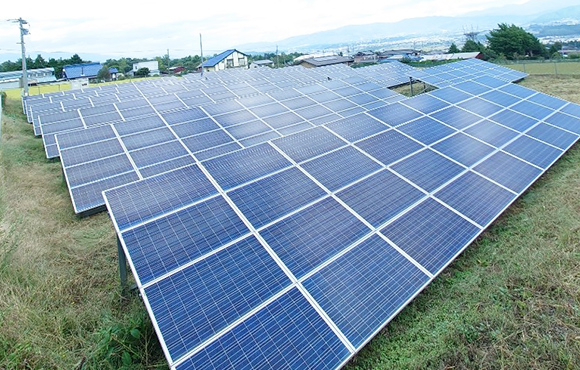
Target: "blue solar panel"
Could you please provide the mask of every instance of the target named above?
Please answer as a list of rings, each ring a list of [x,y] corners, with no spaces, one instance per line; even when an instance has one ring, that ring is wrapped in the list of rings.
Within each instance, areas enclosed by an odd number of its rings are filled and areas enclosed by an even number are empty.
[[[150,166],[139,168],[140,174],[145,178],[150,177],[179,168],[190,165],[195,164],[194,158],[189,155],[184,156],[154,164]]]
[[[161,128],[125,136],[122,139],[123,143],[127,149],[127,150],[131,150],[162,143],[168,141],[175,140],[175,135],[167,128]]]
[[[139,180],[139,177],[136,172],[132,171],[103,179],[70,189],[74,209],[76,214],[96,209],[94,208],[102,207],[104,203],[102,192],[105,190],[109,189]]]
[[[206,118],[207,119],[202,119],[179,124],[172,126],[172,128],[177,135],[181,138],[199,134],[215,130],[220,128],[212,119]]]
[[[162,217],[151,222],[123,232],[122,235],[129,253],[132,257],[133,266],[139,276],[141,284],[145,284],[238,238],[250,231],[223,198],[218,196]]]
[[[461,90],[471,94],[476,95],[482,94],[490,90],[490,87],[471,81],[466,81],[454,85],[454,87]]]
[[[497,90],[495,90],[481,95],[481,98],[488,100],[494,103],[503,107],[507,107],[512,105],[522,100],[517,97],[507,94]]]
[[[390,127],[369,116],[361,113],[353,116],[329,123],[325,126],[338,134],[342,137],[351,142],[354,142],[385,130]]]
[[[204,161],[223,155],[230,153],[242,148],[242,146],[234,141],[229,143],[225,144],[209,149],[199,152],[195,153],[195,157],[200,161]]]
[[[411,156],[396,164],[392,167],[395,171],[429,192],[431,192],[461,173],[465,168],[428,149]]]
[[[269,117],[262,119],[269,125],[276,129],[299,123],[304,122],[304,119],[296,114],[291,112],[285,113]]]
[[[519,133],[494,123],[488,120],[485,120],[471,127],[467,128],[464,132],[496,147],[500,147],[510,141],[514,138],[519,135]]]
[[[525,131],[537,123],[538,121],[534,119],[512,111],[510,110],[505,110],[488,118],[503,125],[518,131],[523,132]]]
[[[459,133],[434,145],[433,148],[454,160],[466,166],[471,166],[487,155],[494,151],[494,148],[481,142],[467,136],[461,133]]]
[[[178,140],[163,143],[158,145],[147,147],[133,151],[130,153],[134,163],[139,167],[143,167],[158,163],[162,161],[168,160],[183,156],[188,154],[187,150],[183,146]]]
[[[400,308],[418,292],[429,280],[428,276],[382,239],[375,235],[365,241],[316,274],[304,281],[304,286],[357,349],[367,342],[365,341],[384,326]]]
[[[468,172],[436,193],[435,196],[480,225],[485,227],[493,220],[515,199],[516,195],[472,172]]]
[[[578,139],[578,135],[573,134],[565,131],[553,126],[543,123],[541,123],[536,126],[527,132],[526,134],[540,140],[558,147],[564,150],[568,149]]]
[[[378,227],[404,210],[423,197],[424,193],[414,187],[387,170],[382,171],[355,184],[337,193],[337,196],[372,225]]]
[[[73,187],[91,182],[100,180],[100,179],[131,171],[134,169],[131,163],[125,154],[122,154],[114,156],[108,157],[98,160],[84,163],[68,168],[67,175],[67,180],[69,187]]]
[[[272,142],[291,158],[296,162],[300,162],[345,145],[347,143],[340,139],[327,130],[321,127],[317,127],[312,129],[278,139]]]
[[[425,116],[411,122],[398,127],[399,130],[403,132],[426,145],[429,145],[446,137],[456,132],[456,130],[444,125],[429,117]]]
[[[287,170],[262,179],[231,191],[227,194],[256,228],[263,226],[309,203],[326,195],[326,192],[300,171],[296,168],[291,168]],[[261,194],[257,198],[255,194]]]
[[[449,104],[432,96],[428,94],[423,94],[415,97],[404,100],[402,103],[411,107],[425,114],[428,114],[441,109],[446,108]]]
[[[564,100],[545,94],[541,93],[532,96],[528,98],[528,100],[533,102],[550,108],[555,110],[560,108],[566,104],[568,103]]]
[[[580,105],[572,103],[567,103],[569,104],[562,108],[561,107],[561,112],[563,112],[578,118],[580,118]]]
[[[276,294],[291,283],[291,282],[255,237],[251,236],[201,260],[145,288],[145,292],[152,310],[156,312],[157,323],[170,355],[174,359],[178,359],[197,346]]]
[[[110,140],[102,141],[90,144],[75,147],[64,150],[61,156],[62,163],[67,167],[87,162],[101,158],[120,154],[125,152],[117,139],[112,139]]]
[[[502,152],[498,152],[475,167],[474,170],[514,191],[514,192],[519,193],[526,189],[542,172],[540,169]]]
[[[274,251],[297,278],[302,277],[368,233],[370,229],[332,198],[326,198],[321,201],[267,228],[260,233]]]
[[[229,189],[254,179],[258,178],[289,166],[291,163],[273,148],[267,144],[262,144],[243,151],[234,152],[217,158],[208,160],[204,164],[210,173],[224,189]]]
[[[380,231],[412,258],[431,273],[436,274],[451,261],[452,261],[461,250],[480,233],[481,229],[471,223],[436,201],[431,197]]]
[[[447,87],[441,89],[430,92],[429,94],[437,97],[450,103],[458,103],[464,100],[468,99],[473,96],[460,90],[456,89],[452,87]]]
[[[305,169],[323,185],[331,191],[335,191],[355,181],[380,169],[380,165],[354,148],[347,147],[331,153],[330,153],[301,165]]]
[[[295,369],[306,368],[316,370],[328,370],[338,368],[351,354],[297,289],[292,289],[222,336],[181,364],[177,366],[177,370],[183,370],[205,368],[218,370],[225,369],[253,369],[267,366],[276,369]]]
[[[519,85],[511,84],[509,84],[505,86],[500,88],[499,90],[521,98],[526,98],[536,93],[536,91],[524,87]]]
[[[481,120],[481,117],[467,111],[454,106],[445,109],[437,112],[430,115],[431,117],[436,119],[457,129],[462,129],[471,125]]]
[[[198,166],[190,166],[147,179],[139,183],[130,184],[124,187],[113,189],[105,192],[110,206],[116,208],[115,219],[118,227],[121,231],[131,226],[148,220],[159,215],[190,204],[217,193],[216,190]],[[133,189],[139,189],[138,193]]]
[[[525,160],[544,169],[551,165],[562,153],[562,151],[556,148],[543,143],[531,138],[524,136],[522,136],[504,148],[505,151]]]
[[[557,112],[545,120],[547,122],[564,129],[580,135],[580,119],[569,115]]]
[[[484,117],[486,117],[498,112],[504,108],[497,105],[479,98],[473,98],[463,102],[457,105],[460,107]]]
[[[534,118],[540,120],[544,119],[554,112],[553,110],[531,102],[527,101],[523,101],[509,108],[510,109],[526,115]]]
[[[375,109],[368,112],[372,116],[377,118],[383,122],[388,124],[392,126],[396,126],[420,117],[422,114],[414,110],[399,103],[393,103],[395,104],[388,105],[382,108]]]
[[[357,146],[377,159],[387,166],[396,161],[422,148],[421,144],[416,143],[416,142],[393,130],[389,130],[389,131],[379,134],[356,144]]]

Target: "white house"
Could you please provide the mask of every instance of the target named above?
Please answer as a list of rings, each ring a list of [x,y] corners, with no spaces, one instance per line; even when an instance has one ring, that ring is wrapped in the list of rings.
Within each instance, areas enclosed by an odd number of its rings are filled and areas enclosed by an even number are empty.
[[[215,56],[202,63],[201,67],[205,71],[216,71],[223,70],[229,68],[248,68],[248,60],[247,55],[234,49],[230,49]]]
[[[132,72],[134,73],[143,68],[148,68],[150,72],[149,76],[159,75],[160,74],[158,61],[154,60],[155,61],[148,61],[140,62],[133,64],[133,67]]]

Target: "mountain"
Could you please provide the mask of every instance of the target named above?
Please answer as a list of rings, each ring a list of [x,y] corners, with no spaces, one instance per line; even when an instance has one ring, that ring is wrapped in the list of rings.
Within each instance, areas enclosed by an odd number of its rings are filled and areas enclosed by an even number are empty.
[[[564,21],[573,18],[580,19],[580,6],[569,6],[569,0],[552,0],[548,2],[544,0],[532,0],[520,5],[510,5],[494,8],[479,12],[473,12],[457,17],[432,17],[412,18],[390,23],[378,23],[359,25],[351,25],[312,34],[297,36],[273,42],[252,43],[238,46],[239,49],[249,52],[271,52],[277,49],[289,52],[311,52],[328,48],[337,49],[351,48],[355,50],[367,48],[380,48],[406,41],[408,47],[412,47],[412,40],[416,39],[423,43],[429,40],[440,40],[448,46],[451,42],[456,42],[464,39],[463,34],[470,31],[480,31],[484,33],[497,27],[499,23],[514,24],[527,27],[534,24],[544,24]]]

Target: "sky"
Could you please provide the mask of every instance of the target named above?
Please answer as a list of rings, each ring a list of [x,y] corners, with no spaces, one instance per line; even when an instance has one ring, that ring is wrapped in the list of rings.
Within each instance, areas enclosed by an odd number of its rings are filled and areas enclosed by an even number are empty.
[[[0,33],[0,61],[15,60],[20,57],[19,32],[17,25],[6,20],[21,17],[29,22],[30,34],[25,39],[27,54],[33,58],[37,55],[68,58],[76,52],[84,59],[98,54],[104,62],[108,58],[132,57],[149,58],[166,55],[168,48],[171,58],[200,54],[200,34],[202,34],[204,56],[209,56],[240,45],[257,42],[275,42],[290,37],[338,28],[343,26],[381,22],[395,22],[403,19],[437,15],[446,16],[455,16],[510,4],[522,4],[527,0],[474,0],[468,1],[446,0],[287,0],[283,1],[263,0],[223,0],[219,2],[190,2],[168,1],[165,10],[160,5],[165,2],[155,2],[155,8],[147,2],[124,2],[105,0],[91,2],[64,0],[53,3],[31,0],[27,1],[5,1],[1,8]],[[87,4],[93,4],[90,9],[83,8]]]

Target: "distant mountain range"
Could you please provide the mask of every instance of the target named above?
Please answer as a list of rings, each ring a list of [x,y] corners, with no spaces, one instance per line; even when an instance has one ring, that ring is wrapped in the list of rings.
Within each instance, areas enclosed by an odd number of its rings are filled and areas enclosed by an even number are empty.
[[[501,23],[515,24],[541,36],[558,36],[552,33],[565,33],[560,36],[580,36],[580,5],[569,6],[569,1],[555,0],[548,1],[534,0],[521,5],[511,5],[487,10],[483,12],[471,13],[458,17],[433,17],[413,18],[391,23],[377,23],[361,25],[352,25],[321,32],[293,37],[273,42],[252,43],[238,46],[240,50],[251,53],[273,52],[277,48],[286,52],[310,52],[326,50],[355,51],[372,49],[406,47],[427,48],[447,47],[452,42],[463,41],[463,33],[471,31],[481,31],[481,41],[484,35]]]

